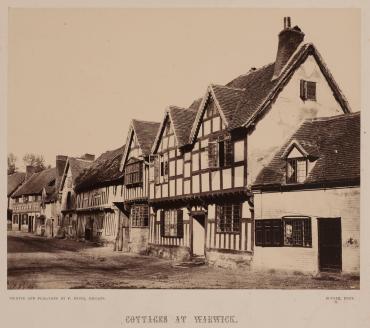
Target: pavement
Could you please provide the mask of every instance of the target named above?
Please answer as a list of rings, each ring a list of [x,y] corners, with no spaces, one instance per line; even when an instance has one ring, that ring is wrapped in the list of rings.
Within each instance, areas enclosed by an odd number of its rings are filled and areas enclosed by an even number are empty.
[[[360,284],[359,277],[337,275],[313,277],[308,275],[273,272],[255,272],[244,268],[232,270],[205,265],[189,266],[178,265],[172,261],[153,257],[112,251],[112,247],[99,247],[90,243],[64,239],[52,239],[35,236],[29,233],[13,232],[8,232],[8,289],[102,289],[157,289],[161,288],[188,289],[194,288],[201,289],[358,289]]]

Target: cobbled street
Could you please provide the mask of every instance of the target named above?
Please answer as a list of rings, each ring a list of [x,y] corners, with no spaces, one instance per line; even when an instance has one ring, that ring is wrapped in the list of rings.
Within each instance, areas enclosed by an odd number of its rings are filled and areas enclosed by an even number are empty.
[[[87,288],[107,289],[144,288],[219,288],[234,289],[238,288],[259,289],[359,289],[359,277],[339,276],[332,276],[314,277],[297,273],[293,274],[274,272],[253,272],[246,269],[230,269],[211,267],[206,265],[196,266],[175,263],[170,261],[153,257],[117,252],[113,252],[111,247],[98,247],[92,244],[70,240],[49,239],[19,232],[8,232],[8,289],[49,289],[72,288],[76,289]]]

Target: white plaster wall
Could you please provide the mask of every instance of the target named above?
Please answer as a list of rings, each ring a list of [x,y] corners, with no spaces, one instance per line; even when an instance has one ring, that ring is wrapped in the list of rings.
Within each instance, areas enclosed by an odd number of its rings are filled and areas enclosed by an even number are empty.
[[[342,230],[342,271],[349,273],[359,273],[360,265],[360,187],[354,188],[342,188],[322,190],[313,190],[267,193],[254,195],[255,215],[255,219],[267,219],[278,218],[289,215],[302,215],[311,217],[312,229],[312,248],[290,247],[265,247],[255,246],[253,263],[257,267],[283,269],[309,271],[316,272],[318,269],[318,257],[317,218],[331,218],[340,217]]]
[[[256,127],[249,137],[248,142],[248,184],[253,183],[256,177],[262,168],[267,165],[276,152],[293,134],[305,119],[317,117],[325,117],[342,114],[343,112],[340,106],[335,99],[330,88],[320,70],[313,56],[309,56],[306,60],[296,71],[266,115],[256,124]],[[316,82],[316,91],[317,101],[303,101],[300,97],[300,79],[304,79]]]

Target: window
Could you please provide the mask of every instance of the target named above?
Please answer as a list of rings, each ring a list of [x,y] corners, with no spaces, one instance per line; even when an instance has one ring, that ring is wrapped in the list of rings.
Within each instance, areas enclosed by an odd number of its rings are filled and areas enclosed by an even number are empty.
[[[284,240],[284,246],[292,246],[311,247],[312,245],[311,222],[310,218],[283,218]]]
[[[300,83],[300,96],[302,100],[311,100],[315,101],[316,99],[316,82],[301,80]]]
[[[311,222],[310,218],[288,218],[278,219],[255,220],[255,242],[256,246],[270,247],[285,246],[291,246],[310,247],[312,246],[311,227]]]
[[[225,136],[221,136],[216,139],[210,140],[208,144],[208,159],[210,168],[230,166],[233,162],[233,144],[230,138]]]
[[[28,202],[29,198],[29,196],[23,196],[23,202],[26,203]]]
[[[18,215],[13,215],[13,224],[18,224],[19,222]]]
[[[167,210],[163,211],[163,209],[160,213],[160,221],[161,233],[161,237],[172,237],[183,238],[183,210]]]
[[[168,159],[168,155],[166,152],[164,155],[160,156],[160,170],[161,182],[166,181],[168,181],[169,166]]]
[[[216,212],[217,232],[219,233],[223,232],[240,233],[240,224],[242,205],[240,204],[227,204],[223,205],[216,205]]]
[[[134,162],[136,163],[131,163],[127,165],[126,164],[125,173],[125,184],[128,186],[142,183],[143,178],[142,173],[142,162]]]
[[[266,220],[255,220],[255,242],[256,246],[270,247],[273,246],[282,246],[282,219],[270,219]]]
[[[133,205],[131,209],[131,218],[132,226],[135,227],[147,227],[149,222],[149,209],[147,205]]]
[[[305,158],[288,158],[287,161],[287,170],[286,174],[287,180],[286,178],[287,183],[301,183],[305,181],[307,174],[307,163]]]
[[[15,198],[15,203],[19,203],[19,198]]]

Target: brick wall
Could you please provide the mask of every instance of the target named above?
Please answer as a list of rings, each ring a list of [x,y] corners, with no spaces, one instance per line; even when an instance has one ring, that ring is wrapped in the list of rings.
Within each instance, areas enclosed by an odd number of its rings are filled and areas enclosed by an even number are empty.
[[[340,217],[342,230],[342,271],[348,273],[359,273],[360,267],[360,187],[354,188],[342,188],[322,190],[312,190],[255,194],[254,198],[255,210],[255,219],[267,219],[278,218],[289,215],[301,215],[311,217],[312,223],[312,248],[294,247],[263,247],[255,246],[253,264],[254,268],[264,268],[293,270],[314,272],[318,272],[318,251],[317,218],[333,218]]]

